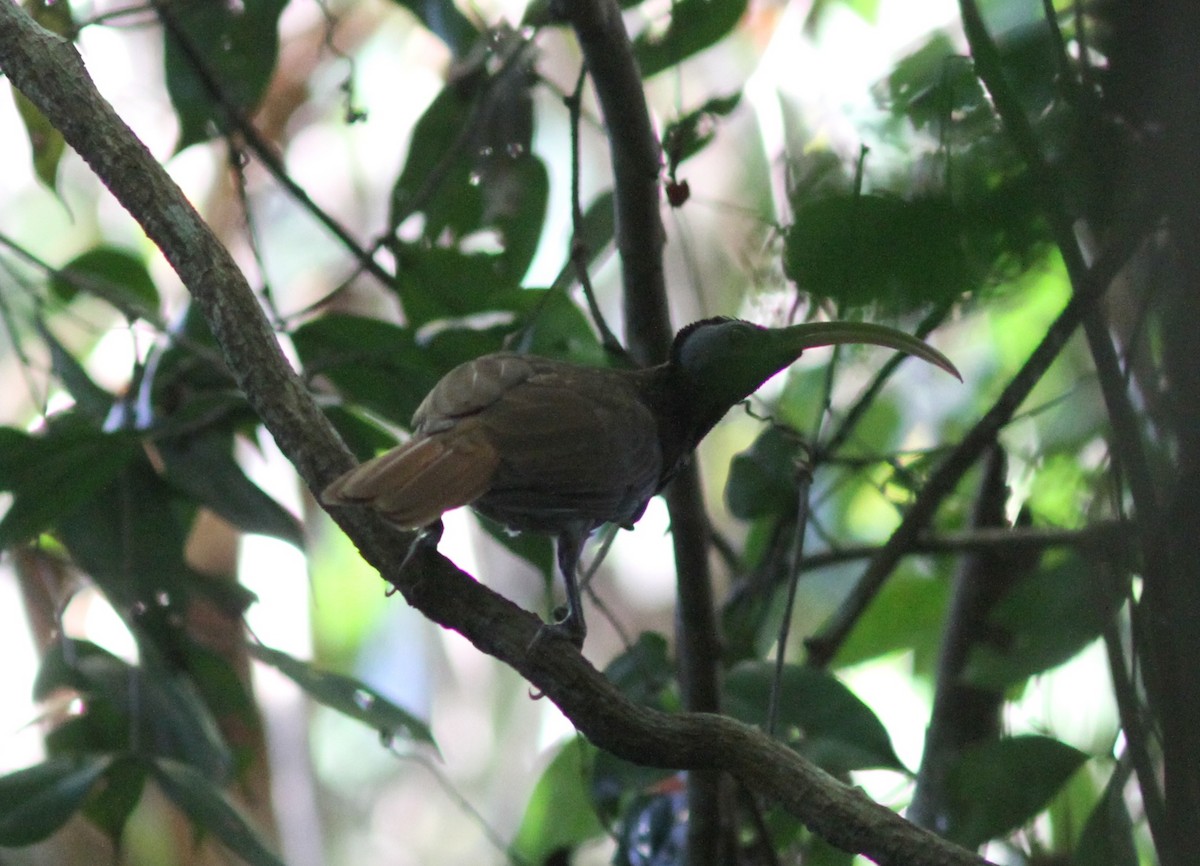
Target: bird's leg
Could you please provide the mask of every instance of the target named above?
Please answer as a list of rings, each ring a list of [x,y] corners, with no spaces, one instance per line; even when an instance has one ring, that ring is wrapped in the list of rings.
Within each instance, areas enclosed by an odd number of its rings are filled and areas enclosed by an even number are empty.
[[[530,651],[548,636],[561,637],[581,649],[586,633],[586,624],[583,616],[581,595],[576,574],[583,545],[588,533],[584,527],[577,527],[563,532],[558,537],[556,543],[558,565],[563,577],[567,599],[565,615],[551,624],[546,624],[541,627],[530,646]]]
[[[419,530],[416,534],[399,568],[400,573],[404,571],[412,560],[420,551],[431,548],[436,550],[445,528],[443,522],[440,518],[433,523]]]

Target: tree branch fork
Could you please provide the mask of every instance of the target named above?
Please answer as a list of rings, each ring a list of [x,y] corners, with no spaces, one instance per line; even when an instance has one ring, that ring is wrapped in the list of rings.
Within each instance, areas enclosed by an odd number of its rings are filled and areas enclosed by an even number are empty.
[[[334,509],[333,516],[372,565],[428,618],[467,637],[477,647],[514,668],[551,699],[590,741],[616,755],[638,763],[678,769],[713,769],[730,773],[750,789],[778,803],[835,846],[869,855],[877,863],[911,866],[976,866],[987,861],[914,826],[853,787],[841,784],[783,744],[750,727],[727,718],[700,713],[667,714],[631,703],[581,655],[558,641],[527,651],[541,621],[463,573],[434,551],[422,551],[401,571],[408,540],[362,509]],[[16,88],[41,110],[164,254],[199,305],[247,399],[310,489],[316,493],[354,463],[348,451],[286,360],[255,296],[231,256],[157,161],[97,91],[73,45],[37,26],[17,4],[0,2],[0,67]]]

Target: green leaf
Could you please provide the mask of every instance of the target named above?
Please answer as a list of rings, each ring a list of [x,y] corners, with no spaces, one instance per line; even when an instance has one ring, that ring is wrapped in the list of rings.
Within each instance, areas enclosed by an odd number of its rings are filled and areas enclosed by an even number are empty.
[[[797,506],[797,460],[804,452],[796,436],[774,425],[766,427],[748,450],[735,456],[731,462],[725,494],[730,513],[744,521],[772,514],[794,513]]]
[[[447,229],[456,239],[482,228],[484,176],[474,173],[479,160],[478,144],[462,141],[464,130],[472,121],[474,101],[482,97],[480,80],[450,83],[434,98],[414,127],[404,167],[392,190],[390,224],[401,226],[413,212],[426,215],[420,237],[430,244],[442,238]]]
[[[104,774],[103,783],[84,806],[84,814],[107,835],[115,848],[120,848],[122,834],[129,817],[141,799],[148,770],[142,761],[131,756],[122,756],[115,759]]]
[[[1066,662],[1099,636],[1105,624],[1114,613],[1120,594],[1106,591],[1097,578],[1097,571],[1085,558],[1069,554],[1026,577],[1009,591],[994,608],[988,619],[1005,639],[1000,643],[979,643],[974,646],[963,675],[968,682],[988,688],[1001,689],[1020,683],[1031,676]]]
[[[117,476],[56,520],[57,532],[76,564],[93,578],[120,611],[139,607],[149,610],[166,604],[178,604],[190,593],[195,572],[184,563],[183,555],[187,532],[166,485],[142,454],[128,459]]]
[[[392,0],[397,4],[407,9],[420,20],[423,25],[446,44],[456,58],[461,58],[474,43],[479,35],[478,29],[458,8],[453,0]]]
[[[612,660],[604,670],[605,676],[630,700],[638,704],[666,709],[663,701],[664,691],[673,686],[675,679],[675,669],[669,654],[667,641],[663,635],[653,632],[642,632],[634,644]]]
[[[186,764],[161,758],[153,763],[153,775],[165,794],[200,828],[211,833],[227,848],[252,866],[284,866],[283,860],[270,850],[260,835],[221,789],[201,773]]]
[[[244,0],[238,3],[210,2],[206,0],[188,0],[171,6],[172,26],[167,27],[164,39],[164,59],[167,90],[180,123],[180,136],[176,151],[225,133],[231,127],[226,106],[244,116],[253,112],[264,94],[276,62],[278,47],[277,22],[287,0]],[[212,91],[219,88],[220,98]]]
[[[0,845],[15,846],[29,845],[47,838],[81,808],[99,779],[111,762],[110,757],[100,756],[52,758],[40,764],[0,777]]]
[[[602,835],[604,831],[592,808],[585,781],[594,749],[581,738],[577,737],[566,742],[539,779],[529,800],[512,846],[512,852],[517,862],[544,863],[553,852],[571,850]]]
[[[514,158],[505,157],[502,164],[490,173],[488,180],[489,187],[485,192],[487,208],[483,217],[486,224],[493,225],[499,230],[504,250],[500,258],[500,280],[505,283],[519,285],[531,263],[541,240],[549,193],[549,176],[545,165],[541,159],[527,152]]]
[[[302,549],[305,541],[304,531],[298,520],[250,480],[233,457],[233,433],[228,430],[210,428],[193,435],[159,439],[156,443],[163,461],[167,480],[197,502],[206,506],[244,532],[268,535],[284,540]]]
[[[77,359],[57,338],[42,319],[38,318],[35,324],[50,353],[52,369],[55,375],[75,401],[76,410],[97,426],[101,426],[109,414],[114,400],[113,395],[97,385]]]
[[[397,244],[396,251],[399,267],[398,288],[408,320],[413,327],[419,328],[431,322],[450,319],[462,319],[478,313],[510,309],[520,302],[514,298],[522,291],[517,281],[508,277],[504,255],[490,252],[464,252],[458,247],[430,246],[423,244]]]
[[[664,30],[644,31],[633,40],[633,51],[643,78],[648,78],[679,63],[724,38],[740,21],[748,6],[747,0],[678,0],[672,4],[669,23]]]
[[[1132,822],[1124,796],[1125,785],[1129,776],[1118,767],[1114,771],[1101,797],[1095,806],[1084,827],[1072,859],[1074,866],[1138,866],[1139,860],[1136,849]]]
[[[855,769],[883,768],[904,771],[904,766],[896,755],[886,730],[874,712],[832,674],[806,666],[785,665],[780,687],[779,708],[780,731],[789,745],[832,774],[841,774]],[[725,682],[726,707],[731,716],[751,724],[765,725],[770,693],[774,676],[774,665],[766,662],[743,662],[732,669]]]
[[[61,638],[47,652],[34,685],[35,698],[42,699],[59,687],[75,690],[84,698],[84,712],[55,729],[48,739],[52,753],[107,752],[128,748],[130,741],[138,744],[139,754],[178,758],[217,778],[227,777],[234,763],[211,712],[194,687],[194,683],[160,661],[161,652],[147,639],[140,642],[142,665],[134,667],[89,641]]]
[[[336,429],[351,451],[359,461],[364,462],[397,443],[395,437],[373,421],[344,406],[328,406],[323,408],[324,413]]]
[[[935,196],[908,201],[895,196],[847,194],[798,203],[794,221],[785,234],[784,272],[802,291],[855,308],[879,302],[898,310],[910,310],[924,303],[944,303],[976,285],[962,252],[960,234],[961,219],[946,199]]]
[[[160,306],[159,294],[142,258],[132,252],[112,246],[100,246],[81,254],[54,273],[50,281],[50,290],[63,301],[70,301],[80,292],[90,294],[107,302],[131,319],[142,317],[156,317]]]
[[[932,567],[944,573],[927,574],[919,572],[916,565],[902,566],[882,588],[874,604],[870,605],[836,656],[835,663],[841,668],[897,651],[913,652],[915,672],[933,675],[949,593],[950,577],[947,561],[941,560]]]
[[[1002,739],[973,747],[963,752],[947,776],[948,805],[946,837],[968,848],[973,848],[1016,829],[1035,817],[1087,759],[1087,755],[1053,738],[1029,735]]]
[[[42,112],[19,91],[13,90],[14,101],[28,138],[33,158],[33,165],[37,178],[50,190],[57,190],[57,170],[67,146],[62,134],[45,116]]]
[[[730,95],[711,98],[701,106],[667,125],[663,135],[663,149],[669,169],[672,173],[682,162],[699,152],[716,137],[716,118],[729,116],[740,103],[742,93],[736,92]]]
[[[415,409],[445,371],[437,369],[416,343],[411,330],[370,318],[338,314],[325,316],[302,325],[293,335],[293,343],[308,375],[322,375],[330,379],[346,399],[398,425],[408,426]]]
[[[57,190],[57,175],[58,167],[65,149],[65,140],[61,132],[48,121],[39,109],[20,92],[13,90],[14,102],[24,125],[30,144],[35,172],[40,181],[51,190]],[[31,17],[46,30],[73,41],[77,33],[69,3],[50,0],[26,0],[22,5]]]
[[[32,436],[11,428],[0,428],[0,490],[12,491],[14,497],[12,506],[0,522],[0,549],[28,540],[43,531],[111,483],[137,454],[137,440],[131,435],[102,433],[74,416],[62,416],[41,436]]]
[[[438,748],[428,725],[356,678],[320,669],[280,651],[257,644],[250,644],[249,651],[254,658],[277,669],[295,682],[317,701],[378,730],[384,738],[390,741],[398,736]]]
[[[515,535],[503,525],[475,512],[475,516],[486,532],[506,549],[526,562],[541,574],[548,586],[554,580],[556,573],[554,545],[553,539],[549,536],[526,532]]]

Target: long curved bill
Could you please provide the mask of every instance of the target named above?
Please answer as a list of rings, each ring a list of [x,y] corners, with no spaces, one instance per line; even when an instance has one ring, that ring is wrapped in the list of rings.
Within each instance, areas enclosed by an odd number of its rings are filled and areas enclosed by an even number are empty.
[[[953,363],[941,352],[919,339],[902,331],[883,325],[861,322],[834,322],[804,323],[780,329],[778,332],[789,349],[794,349],[797,356],[806,349],[839,344],[868,344],[891,348],[921,359],[945,371],[961,381],[962,377]]]

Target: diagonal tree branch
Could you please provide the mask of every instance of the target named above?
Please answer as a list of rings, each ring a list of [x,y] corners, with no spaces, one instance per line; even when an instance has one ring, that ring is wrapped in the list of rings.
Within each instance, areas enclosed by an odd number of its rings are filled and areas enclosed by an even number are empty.
[[[632,704],[580,655],[555,644],[552,651],[528,652],[541,621],[472,579],[435,552],[422,548],[407,571],[401,568],[408,541],[364,509],[339,509],[334,517],[371,563],[427,617],[466,636],[478,648],[510,665],[559,706],[583,734],[600,747],[634,762],[672,768],[726,771],[763,796],[776,800],[823,838],[848,851],[862,852],[884,866],[980,866],[985,860],[913,826],[856,789],[841,784],[785,746],[747,726],[722,717],[699,713],[666,714]],[[237,381],[278,444],[312,490],[319,490],[352,465],[352,458],[285,359],[263,313],[231,257],[164,170],[96,90],[72,44],[40,28],[16,4],[0,3],[0,69],[48,118],[161,249],[205,315]]]

